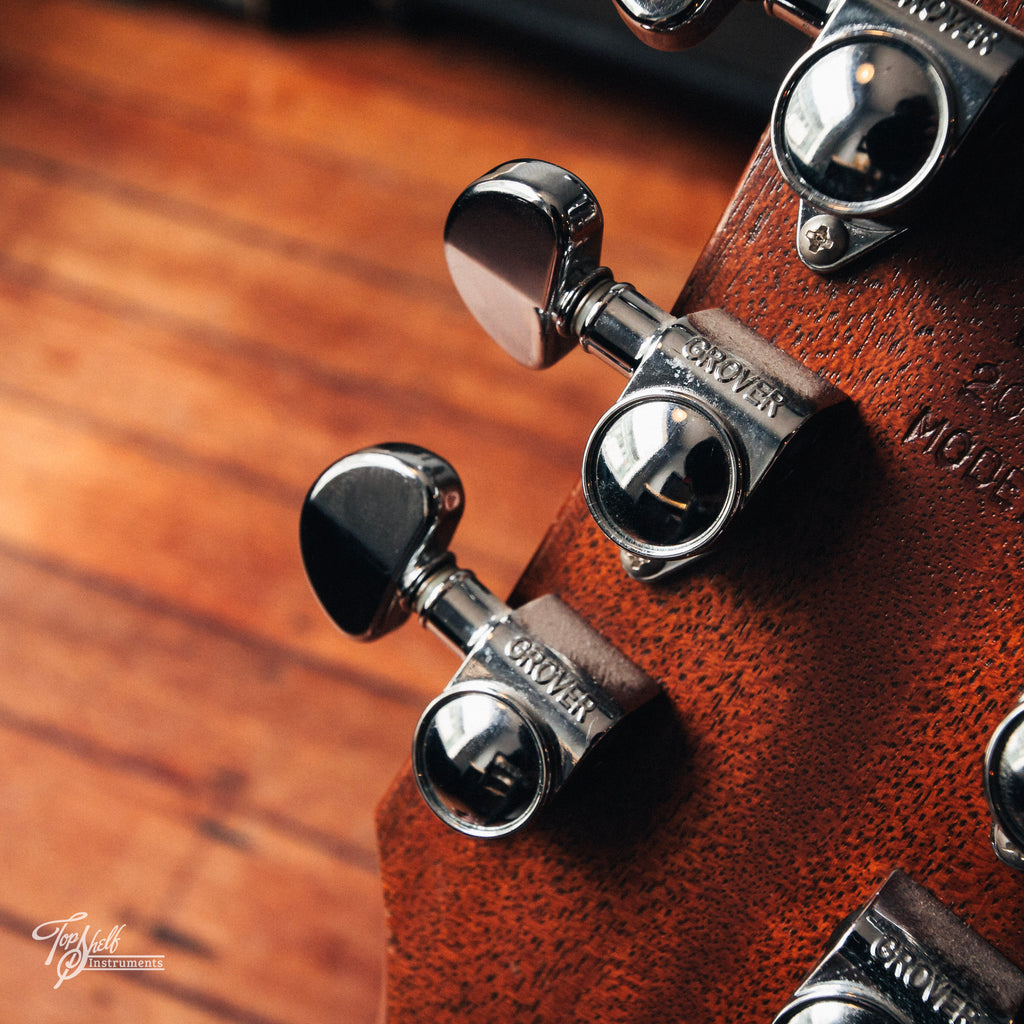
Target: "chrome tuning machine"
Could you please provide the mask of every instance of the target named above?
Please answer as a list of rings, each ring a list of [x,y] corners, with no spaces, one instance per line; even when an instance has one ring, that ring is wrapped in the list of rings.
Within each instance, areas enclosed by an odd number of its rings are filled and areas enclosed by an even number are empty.
[[[466,659],[446,688],[425,710],[414,733],[413,756],[416,782],[429,807],[449,826],[467,835],[486,838],[506,835],[524,826],[565,781],[586,753],[626,714],[659,692],[656,684],[555,596],[542,597],[513,611],[458,565],[447,550],[465,505],[461,483],[449,463],[429,451],[406,445],[384,445],[355,452],[334,464],[319,477],[306,498],[300,518],[300,544],[307,575],[326,612],[345,633],[358,640],[374,640],[402,624],[413,613]]]
[[[795,247],[803,263],[818,272],[834,271],[907,230],[938,175],[1011,77],[1017,77],[1024,55],[1024,35],[964,0],[764,0],[765,10],[815,38],[813,44],[789,72],[779,92],[772,117],[771,144],[781,174],[800,199]],[[634,33],[656,48],[678,48],[698,42],[733,4],[728,0],[614,0]]]
[[[800,198],[796,248],[805,265],[822,272],[837,269],[907,229],[942,170],[1024,57],[1024,36],[970,3],[959,0],[844,0],[834,5],[820,25],[815,15],[797,23],[818,37],[790,72],[777,97],[772,120],[772,147],[781,174]]]
[[[898,870],[889,878],[864,909],[839,926],[826,953],[796,991],[791,1001],[776,1018],[774,1024],[937,1024],[1015,1024],[1024,1005],[1024,974],[927,890]]]
[[[992,815],[992,845],[997,857],[1007,865],[1024,871],[1024,695],[997,727],[986,749],[984,784],[987,801]]]
[[[838,390],[725,312],[712,310],[677,318],[655,306],[628,284],[616,282],[600,261],[603,220],[598,201],[580,179],[557,165],[524,159],[504,164],[470,185],[454,204],[445,229],[446,256],[455,285],[472,313],[501,346],[523,365],[537,369],[552,365],[578,344],[630,377],[628,386],[591,435],[583,460],[583,487],[588,506],[598,525],[621,548],[623,568],[634,578],[649,580],[674,571],[711,550],[766,473],[809,420],[844,398]]]

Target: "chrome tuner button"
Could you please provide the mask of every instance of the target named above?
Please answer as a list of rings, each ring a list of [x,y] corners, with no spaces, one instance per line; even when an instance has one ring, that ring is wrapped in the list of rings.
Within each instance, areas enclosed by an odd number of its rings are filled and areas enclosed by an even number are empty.
[[[427,571],[450,560],[446,550],[463,512],[462,485],[450,464],[431,453],[400,444],[362,450],[336,463],[321,475],[306,497],[300,519],[300,545],[307,575],[326,612],[344,632],[359,640],[373,640],[401,624],[410,614],[409,596]]]
[[[661,50],[675,50],[692,46],[704,39],[736,5],[737,0],[615,0],[616,9],[635,35],[649,46]]]
[[[448,825],[464,834],[485,838],[505,835],[521,828],[564,783],[583,757],[626,714],[657,693],[657,685],[554,596],[543,597],[513,611],[458,565],[447,549],[463,511],[463,488],[452,466],[432,452],[406,445],[382,445],[350,454],[326,470],[311,488],[300,515],[300,544],[307,575],[326,612],[345,633],[359,640],[374,640],[398,626],[412,613],[465,658],[455,677],[423,713],[412,741],[416,783],[428,806]]]
[[[519,362],[535,370],[551,366],[576,346],[566,319],[566,301],[583,282],[608,275],[598,267],[604,222],[599,205],[579,178],[553,165],[535,161],[519,161],[502,166],[471,184],[453,205],[445,227],[445,252],[451,275],[465,304],[489,334]]]
[[[652,580],[673,572],[713,549],[759,482],[796,435],[823,410],[844,400],[838,390],[720,309],[677,318],[654,305],[628,284],[616,282],[599,260],[603,220],[598,202],[582,181],[561,167],[538,161],[514,161],[500,166],[470,185],[454,205],[445,230],[446,253],[455,284],[481,325],[516,359],[530,368],[547,367],[578,344],[631,378],[620,399],[594,430],[583,459],[583,491],[597,525],[620,547],[623,569],[635,579]]]
[[[797,252],[808,267],[823,272],[838,269],[905,230],[940,171],[1024,55],[1023,36],[963,0],[900,0],[844,0],[830,5],[824,24],[804,25],[818,39],[789,73],[776,100],[770,133],[778,169],[800,199],[797,232]],[[842,219],[841,244],[818,244],[822,218]]]
[[[894,873],[865,907],[840,927],[823,956],[776,1019],[774,1024],[935,1024],[938,1019],[950,1024],[1013,1024],[1024,1002],[1024,974],[951,912],[936,897],[901,872]]]
[[[992,840],[995,853],[1005,864],[1018,869],[1024,869],[1024,702],[1020,702],[997,728],[990,741],[985,754],[985,793],[993,817]]]

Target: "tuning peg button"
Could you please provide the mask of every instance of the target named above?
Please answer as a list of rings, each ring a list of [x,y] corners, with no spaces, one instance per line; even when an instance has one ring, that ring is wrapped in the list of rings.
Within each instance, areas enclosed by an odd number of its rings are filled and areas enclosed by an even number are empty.
[[[447,549],[463,511],[463,494],[460,481],[448,463],[428,452],[400,444],[362,450],[335,464],[320,476],[305,499],[300,520],[300,545],[308,577],[327,613],[343,631],[360,640],[373,640],[401,624],[410,612],[409,598],[425,572],[447,560]]]
[[[548,595],[513,611],[458,565],[447,549],[463,509],[463,491],[453,467],[432,452],[406,445],[384,445],[355,452],[332,465],[312,486],[300,516],[300,544],[309,580],[326,611],[344,632],[359,640],[373,640],[399,625],[412,613],[465,657],[462,665],[443,693],[426,708],[412,740],[416,782],[429,807],[447,824],[463,833],[484,838],[505,835],[522,827],[563,784],[584,756],[624,715],[657,693],[657,685],[558,599]]]
[[[635,35],[649,46],[661,50],[676,50],[692,46],[704,39],[722,20],[736,4],[737,0],[615,0],[616,9]]]
[[[518,361],[534,370],[550,366],[576,346],[566,317],[577,289],[594,276],[607,276],[599,267],[603,220],[599,204],[580,179],[554,165],[525,160],[503,165],[474,182],[457,200],[448,217],[445,230],[445,250],[450,272],[463,301],[488,333]]]

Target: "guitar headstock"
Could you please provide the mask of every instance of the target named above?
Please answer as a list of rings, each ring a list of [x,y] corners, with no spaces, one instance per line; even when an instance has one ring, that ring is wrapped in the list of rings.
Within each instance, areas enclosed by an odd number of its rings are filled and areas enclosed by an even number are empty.
[[[994,857],[982,778],[985,747],[1023,685],[1024,316],[1020,189],[1011,186],[1023,150],[1018,118],[999,136],[987,128],[942,166],[942,179],[900,223],[882,247],[827,275],[802,263],[795,243],[799,203],[764,138],[728,211],[679,298],[674,315],[719,308],[847,396],[851,410],[787,472],[767,482],[710,556],[656,583],[632,579],[577,490],[523,576],[511,605],[554,593],[662,686],[663,694],[631,717],[528,830],[487,843],[453,834],[422,806],[410,774],[400,777],[378,813],[381,858],[391,934],[387,1004],[390,1021],[611,1021],[772,1019],[784,1008],[843,917],[865,904],[893,870],[905,870],[1011,960],[1024,965],[1023,878]],[[1024,27],[1023,11],[1009,4],[987,4],[989,14]],[[953,9],[948,0],[918,4],[922,21]]]

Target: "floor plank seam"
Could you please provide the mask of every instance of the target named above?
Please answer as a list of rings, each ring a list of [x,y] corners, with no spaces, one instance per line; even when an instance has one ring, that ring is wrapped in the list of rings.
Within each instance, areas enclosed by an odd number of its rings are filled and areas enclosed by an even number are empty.
[[[315,656],[299,648],[291,647],[201,612],[169,601],[153,593],[119,579],[80,569],[34,551],[0,540],[0,556],[12,559],[124,603],[143,609],[235,644],[243,649],[273,660],[275,664],[290,665],[361,690],[379,698],[417,709],[422,708],[423,698],[419,693],[408,690],[383,677],[373,676],[357,668],[340,665]]]
[[[222,330],[197,320],[131,300],[113,291],[93,288],[55,272],[0,253],[0,275],[22,286],[47,291],[119,319],[151,327],[199,345],[205,345],[240,357],[256,365],[291,374],[300,380],[308,380],[316,387],[346,397],[356,396],[388,406],[396,400],[396,387],[378,377],[364,377],[355,372],[344,373],[268,341]],[[526,424],[511,426],[484,413],[453,406],[440,388],[429,391],[407,387],[402,389],[401,398],[404,407],[430,407],[438,420],[459,421],[466,433],[485,439],[495,446],[516,447],[531,445],[545,450],[549,462],[564,459],[575,467],[578,455],[558,448],[551,436],[534,434]],[[329,459],[340,453],[328,452],[324,458]]]

